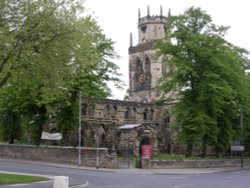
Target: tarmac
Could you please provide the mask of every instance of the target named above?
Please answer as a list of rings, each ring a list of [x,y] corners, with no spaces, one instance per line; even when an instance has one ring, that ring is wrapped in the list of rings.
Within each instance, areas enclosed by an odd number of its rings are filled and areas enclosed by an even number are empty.
[[[136,174],[170,174],[175,175],[173,174],[179,175],[177,174],[182,175],[203,174],[220,172],[227,171],[231,171],[239,169],[243,169],[240,167],[235,167],[215,168],[192,168],[178,169],[180,168],[172,169],[141,169],[137,168],[119,169],[115,169],[99,168],[93,167],[81,166],[70,164],[64,164],[47,162],[39,161],[24,160],[8,159],[0,158],[0,160],[17,162],[19,163],[30,164],[34,164],[41,165],[58,167],[69,168],[86,170],[91,171],[95,171],[110,172],[117,173]]]
[[[242,169],[241,167],[229,168],[197,168],[175,169],[140,169],[136,168],[122,169],[114,169],[100,168],[81,166],[69,164],[63,164],[46,162],[38,161],[24,160],[6,159],[0,158],[0,160],[9,161],[25,164],[34,164],[41,165],[67,168],[78,169],[86,170],[90,171],[103,172],[124,173],[125,174],[140,174],[145,175],[156,174],[160,174],[165,175],[163,174],[174,175],[191,175],[204,174],[215,173],[219,172],[232,171]],[[45,177],[51,180],[46,183],[52,187],[54,178],[54,176],[50,176],[39,174],[39,176]],[[81,188],[89,186],[87,180],[84,184],[76,186],[70,187],[71,188]],[[41,184],[31,184],[30,187],[34,188],[43,188],[45,187]],[[9,173],[22,174],[24,173],[21,173],[11,172],[6,172]],[[5,188],[10,186],[0,186],[0,188]],[[7,173],[2,171],[0,171],[0,173]],[[32,175],[30,174],[25,174],[23,175]],[[23,187],[27,187],[29,186],[25,186]],[[48,187],[47,184],[46,187]],[[21,187],[23,186],[18,186]]]

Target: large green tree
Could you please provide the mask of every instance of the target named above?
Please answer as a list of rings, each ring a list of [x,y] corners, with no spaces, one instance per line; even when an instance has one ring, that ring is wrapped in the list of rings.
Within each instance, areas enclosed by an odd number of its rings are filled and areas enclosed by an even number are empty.
[[[239,135],[238,134],[239,141],[240,139],[243,143],[242,144],[246,146],[246,150],[248,151],[248,155],[250,156],[250,110],[250,76],[249,71],[247,75],[246,73],[246,81],[248,84],[249,82],[248,87],[245,88],[249,94],[246,97],[246,99],[243,106],[242,105],[241,114],[241,121],[240,125],[241,131]]]
[[[113,42],[104,35],[102,30],[91,16],[86,16],[82,2],[77,0],[60,0],[56,1],[44,0],[29,0],[25,1],[13,0],[1,0],[0,21],[0,93],[6,97],[1,98],[1,109],[2,113],[1,124],[7,130],[13,125],[5,122],[3,112],[11,111],[20,113],[16,122],[26,122],[34,131],[34,143],[39,144],[42,130],[45,123],[52,117],[58,120],[58,126],[63,132],[70,129],[74,125],[74,121],[68,121],[76,119],[75,107],[78,98],[77,94],[80,90],[84,96],[99,97],[106,97],[110,95],[110,91],[106,84],[109,81],[119,82],[118,66],[113,61],[117,56],[114,51],[113,46]],[[7,108],[6,101],[12,101],[13,105]]]
[[[213,24],[210,16],[199,8],[191,7],[182,14],[177,16],[172,16],[168,19],[166,38],[158,43],[157,46],[160,55],[166,55],[170,58],[167,63],[168,70],[161,80],[160,86],[164,93],[175,92],[178,102],[174,109],[174,114],[176,118],[175,124],[179,132],[179,139],[187,144],[187,155],[191,155],[193,146],[196,145],[201,145],[203,150],[203,155],[206,155],[207,145],[214,146],[218,153],[228,149],[235,135],[236,125],[239,124],[239,110],[241,106],[245,101],[247,94],[244,70],[250,66],[249,61],[246,56],[246,50],[237,47],[225,40],[224,36],[229,28]]]

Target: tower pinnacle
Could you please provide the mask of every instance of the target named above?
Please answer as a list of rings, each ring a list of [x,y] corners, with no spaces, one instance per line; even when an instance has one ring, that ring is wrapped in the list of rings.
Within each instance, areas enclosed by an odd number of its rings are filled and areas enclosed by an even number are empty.
[[[130,33],[130,47],[134,46],[133,45],[133,40],[132,33]]]
[[[160,7],[160,17],[164,16],[163,15],[162,4]]]
[[[140,8],[138,10],[138,19],[139,21],[141,17]]]
[[[172,16],[171,15],[171,9],[169,7],[168,13],[168,17]]]

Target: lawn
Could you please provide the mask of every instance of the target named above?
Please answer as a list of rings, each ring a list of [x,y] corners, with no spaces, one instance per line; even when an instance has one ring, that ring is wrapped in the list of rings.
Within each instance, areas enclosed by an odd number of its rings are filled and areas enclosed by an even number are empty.
[[[44,177],[30,176],[24,175],[8,174],[0,174],[0,185],[12,184],[25,183],[36,182],[40,181],[44,181],[48,180],[48,179]]]

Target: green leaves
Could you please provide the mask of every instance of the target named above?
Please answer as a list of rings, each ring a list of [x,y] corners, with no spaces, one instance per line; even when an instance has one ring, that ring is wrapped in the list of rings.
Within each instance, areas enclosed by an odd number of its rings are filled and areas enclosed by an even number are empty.
[[[244,101],[245,96],[249,94],[246,90],[248,83],[244,81],[245,74],[244,73],[245,68],[250,66],[249,60],[246,58],[244,50],[234,46],[226,41],[224,37],[228,27],[218,26],[212,23],[211,17],[199,8],[192,7],[181,15],[170,18],[168,25],[170,34],[168,33],[165,40],[161,41],[157,44],[159,55],[166,55],[170,56],[170,60],[166,62],[169,70],[161,80],[160,84],[161,90],[167,93],[173,91],[178,93],[179,102],[175,107],[176,124],[179,128],[181,140],[188,144],[189,146],[203,142],[204,152],[207,144],[213,146],[222,151],[228,148],[232,140],[234,133],[233,127],[238,117],[238,110],[240,106]]]
[[[117,56],[113,48],[113,42],[104,35],[102,30],[91,16],[84,16],[84,8],[81,1],[75,0],[60,0],[56,1],[40,0],[29,0],[25,1],[13,0],[1,0],[0,21],[0,92],[4,93],[7,97],[3,104],[7,103],[14,93],[16,98],[10,111],[18,111],[25,120],[25,122],[34,122],[31,126],[37,126],[38,136],[35,136],[37,140],[43,126],[49,118],[60,119],[59,122],[70,128],[75,122],[66,120],[77,118],[74,107],[77,101],[77,92],[82,91],[83,96],[100,98],[104,98],[110,95],[110,90],[107,86],[107,82],[112,81],[117,84],[120,83],[118,67],[114,62]],[[67,115],[61,112],[65,110],[72,112]],[[3,106],[0,105],[0,110],[8,110]],[[54,116],[63,116],[58,118]]]

